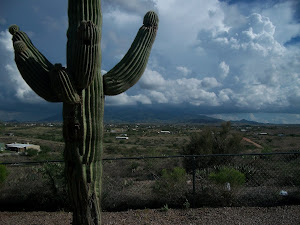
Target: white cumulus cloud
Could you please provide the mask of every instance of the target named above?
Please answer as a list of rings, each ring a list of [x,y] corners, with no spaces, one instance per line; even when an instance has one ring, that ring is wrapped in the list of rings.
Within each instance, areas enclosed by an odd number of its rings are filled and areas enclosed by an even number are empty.
[[[229,73],[230,69],[229,65],[227,65],[223,60],[219,65],[220,71],[221,69],[220,76],[220,77],[224,79],[225,78],[226,78]]]
[[[18,70],[16,65],[14,61],[14,55],[10,32],[6,31],[1,31],[0,34],[0,49],[3,49],[6,56],[5,61],[3,60],[0,65],[4,70],[6,74],[1,74],[2,88],[9,89],[10,92],[13,92],[13,95],[22,102],[29,103],[34,103],[41,102],[42,99],[33,92],[23,79]]]
[[[128,97],[127,93],[123,93],[117,96],[107,96],[106,99],[106,104],[109,105],[135,105],[138,103],[146,104],[150,104],[152,103],[150,99],[150,98],[145,95],[141,94],[129,96]]]
[[[191,72],[191,70],[186,67],[182,66],[179,66],[175,68],[180,72],[182,72],[180,73],[184,76],[188,76]]]

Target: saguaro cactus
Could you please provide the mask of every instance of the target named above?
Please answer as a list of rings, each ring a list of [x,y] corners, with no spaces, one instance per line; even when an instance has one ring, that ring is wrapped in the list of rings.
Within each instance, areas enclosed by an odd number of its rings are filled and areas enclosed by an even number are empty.
[[[26,34],[20,30],[17,25],[10,26],[9,30],[11,34],[15,51],[15,60],[22,77],[37,94],[46,100],[52,102],[63,102],[63,132],[65,144],[64,158],[70,196],[73,207],[73,224],[101,224],[101,213],[100,206],[101,196],[102,156],[103,148],[102,144],[103,130],[104,95],[116,95],[125,91],[135,84],[141,76],[145,69],[152,45],[155,38],[158,26],[158,17],[152,10],[146,14],[142,26],[139,30],[130,48],[122,60],[104,76],[101,75],[101,51],[100,47],[102,19],[100,0],[69,0],[68,7],[69,27],[67,33],[67,68],[62,67],[61,64],[51,64],[34,46]]]

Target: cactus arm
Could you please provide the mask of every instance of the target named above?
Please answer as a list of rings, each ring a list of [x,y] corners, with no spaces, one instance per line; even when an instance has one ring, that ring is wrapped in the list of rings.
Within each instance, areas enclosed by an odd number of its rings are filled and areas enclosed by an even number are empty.
[[[20,31],[19,27],[16,25],[11,25],[9,28],[9,32],[13,35],[12,40],[14,44],[17,41],[23,41],[31,52],[32,54],[40,64],[42,64],[45,69],[50,70],[52,67],[53,66],[39,50],[34,46],[26,33],[22,31]]]
[[[67,73],[67,72],[64,67],[63,68],[61,64],[55,64],[53,69],[50,72],[50,78],[52,87],[54,91],[62,102],[69,104],[73,104],[80,103],[81,99],[74,87],[74,84],[71,78]]]
[[[38,51],[32,43],[26,33],[20,31],[18,25],[13,25],[8,29],[13,36],[12,40],[13,42],[15,53],[15,60],[18,68],[23,78],[30,87],[41,97],[48,101],[53,102],[65,102],[69,104],[74,104],[80,102],[80,98],[75,89],[74,83],[71,78],[63,67],[59,63],[54,66]]]
[[[136,37],[127,53],[119,63],[106,74],[103,76],[104,94],[107,95],[117,95],[124,92],[134,85],[140,78],[145,70],[152,46],[156,36],[158,25],[158,17],[155,12],[150,11],[144,16],[143,26],[139,30]]]
[[[27,35],[23,32],[19,31],[19,29],[16,25],[12,25],[9,29],[10,33],[14,36],[12,37],[15,54],[15,61],[18,68],[23,78],[26,82],[33,90],[37,94],[41,97],[48,101],[53,102],[60,102],[60,100],[56,94],[53,91],[50,85],[49,71],[54,67],[33,45]]]

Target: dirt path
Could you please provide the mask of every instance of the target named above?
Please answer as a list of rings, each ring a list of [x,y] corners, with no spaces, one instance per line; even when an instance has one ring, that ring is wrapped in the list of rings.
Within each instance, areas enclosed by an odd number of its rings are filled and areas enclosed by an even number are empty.
[[[264,148],[262,146],[245,137],[243,137],[243,140],[248,141],[246,142],[250,143],[259,148]]]
[[[284,206],[282,207],[271,207],[267,208],[253,207],[244,207],[236,208],[232,207],[218,208],[205,208],[181,210],[179,209],[171,209],[165,212],[155,209],[132,210],[121,212],[103,212],[103,225],[187,225],[221,225],[257,225],[300,225],[300,206]],[[0,212],[0,225],[70,225],[72,214],[67,212]]]

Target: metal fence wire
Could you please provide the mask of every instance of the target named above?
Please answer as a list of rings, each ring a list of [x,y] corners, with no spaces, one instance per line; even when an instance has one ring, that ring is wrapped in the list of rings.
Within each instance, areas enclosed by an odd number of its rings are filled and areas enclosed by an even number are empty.
[[[140,157],[109,158],[103,159],[102,206],[103,210],[123,210],[141,208],[160,208],[165,206],[178,208],[201,207],[234,206],[271,206],[300,204],[300,152],[292,153],[239,154],[214,155],[162,156]],[[0,187],[0,209],[11,206],[15,202],[25,207],[30,207],[30,202],[34,202],[34,206],[39,207],[52,205],[56,207],[67,208],[67,202],[65,182],[63,174],[63,161],[43,161],[45,162],[15,163],[0,163],[7,166],[9,176]]]

